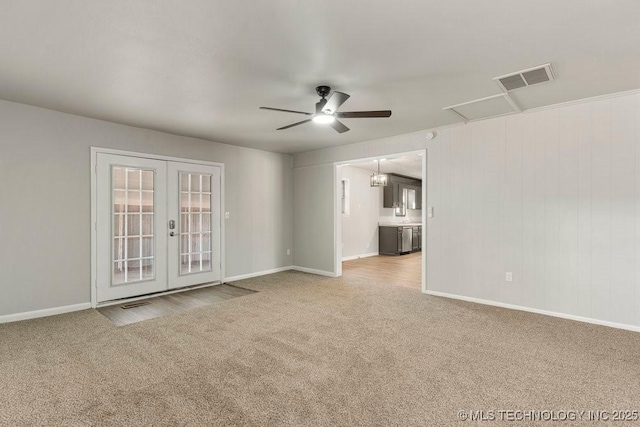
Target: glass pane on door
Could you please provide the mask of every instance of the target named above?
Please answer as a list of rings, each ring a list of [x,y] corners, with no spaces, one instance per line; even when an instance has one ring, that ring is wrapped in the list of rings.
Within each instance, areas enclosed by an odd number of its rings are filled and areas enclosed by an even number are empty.
[[[153,170],[120,166],[112,166],[112,219],[113,257],[112,284],[116,285],[153,279],[155,278],[155,263],[154,252],[155,238],[153,226],[154,222],[154,205],[155,175]]]
[[[180,200],[180,275],[212,271],[211,214],[211,175],[185,172],[180,172],[179,176]]]

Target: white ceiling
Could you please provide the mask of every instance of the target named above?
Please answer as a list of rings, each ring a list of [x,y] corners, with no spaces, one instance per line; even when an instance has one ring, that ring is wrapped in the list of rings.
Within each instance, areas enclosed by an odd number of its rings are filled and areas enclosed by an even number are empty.
[[[164,0],[3,0],[0,4],[0,98],[106,120],[272,151],[292,153],[395,135],[456,122],[458,118],[441,108],[500,92],[492,77],[551,61],[558,80],[514,92],[513,98],[525,109],[640,87],[640,0],[489,0],[306,1],[192,0],[179,2]],[[312,123],[283,131],[274,129],[301,120],[305,116],[257,110],[262,106],[311,111],[317,99],[314,88],[321,83],[352,95],[341,110],[393,109],[390,119],[344,119],[352,131],[342,134]]]
[[[408,155],[382,159],[380,162],[380,173],[391,173],[403,175],[418,179],[422,179],[422,157],[418,155]],[[378,164],[377,160],[368,160],[365,161],[350,163],[349,166],[355,167],[372,172],[377,172],[378,168]]]

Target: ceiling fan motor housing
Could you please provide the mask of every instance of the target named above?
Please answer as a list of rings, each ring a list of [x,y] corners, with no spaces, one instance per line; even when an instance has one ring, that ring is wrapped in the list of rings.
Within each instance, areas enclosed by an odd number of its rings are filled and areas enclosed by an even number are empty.
[[[320,95],[323,99],[327,96],[328,96],[331,90],[331,87],[323,85],[316,87],[316,91],[318,95],[319,97]]]

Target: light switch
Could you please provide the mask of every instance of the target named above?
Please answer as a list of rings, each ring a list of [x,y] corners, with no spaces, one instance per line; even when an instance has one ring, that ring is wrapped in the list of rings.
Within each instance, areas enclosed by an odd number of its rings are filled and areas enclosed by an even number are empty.
[[[229,219],[230,218],[230,214],[229,212],[225,212],[225,219]]]
[[[429,218],[433,218],[434,216],[434,208],[435,207],[432,206],[428,207],[428,216]]]

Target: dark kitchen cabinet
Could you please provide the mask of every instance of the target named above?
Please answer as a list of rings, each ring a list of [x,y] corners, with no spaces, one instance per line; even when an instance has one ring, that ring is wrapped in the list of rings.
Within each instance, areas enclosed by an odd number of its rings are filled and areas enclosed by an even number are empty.
[[[412,226],[412,251],[416,251],[420,250],[421,244],[421,237],[420,228],[422,228],[418,226],[414,226],[413,228]]]
[[[399,247],[401,247],[401,233],[398,233],[399,227],[387,227],[379,226],[379,254],[388,255],[395,255],[399,254]]]
[[[389,184],[383,188],[383,208],[400,208],[404,215],[397,215],[400,216],[404,216],[407,208],[412,209],[414,208],[413,206],[407,206],[407,200],[402,200],[404,199],[403,195],[407,192],[411,190],[415,191],[413,199],[416,209],[421,209],[422,199],[422,181],[412,178],[394,174],[388,174],[389,178]]]
[[[400,183],[396,182],[391,182],[386,186],[382,188],[384,188],[383,193],[383,207],[388,208],[395,208],[399,206],[399,201],[401,197]]]
[[[402,253],[403,227],[389,226],[379,226],[379,254],[388,255],[398,255]]]
[[[421,250],[421,226],[379,226],[379,254],[384,255],[399,255]]]

